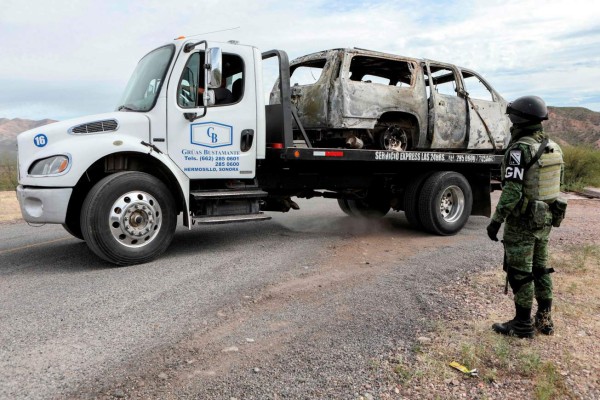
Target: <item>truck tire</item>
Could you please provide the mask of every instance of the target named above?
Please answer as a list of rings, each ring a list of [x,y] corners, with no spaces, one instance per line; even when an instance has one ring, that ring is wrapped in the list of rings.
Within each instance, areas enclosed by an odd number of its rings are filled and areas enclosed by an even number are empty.
[[[344,199],[347,205],[351,216],[363,218],[375,219],[384,217],[389,211],[391,207],[389,197],[379,191],[369,191],[367,195],[364,199]]]
[[[403,202],[404,204],[404,212],[409,225],[415,229],[421,230],[423,229],[423,225],[420,219],[418,207],[419,207],[419,198],[424,182],[431,175],[431,171],[423,174],[418,175],[411,181],[409,183],[405,189]]]
[[[418,207],[420,220],[425,230],[438,235],[453,235],[460,231],[466,223],[470,215],[471,211],[473,198],[471,188],[467,180],[462,174],[451,171],[442,171],[434,173],[426,179],[419,195],[419,202]]]
[[[171,243],[175,231],[177,219],[175,202],[169,189],[158,179],[146,173],[131,171],[114,173],[102,179],[89,192],[83,204],[81,212],[81,227],[84,238],[91,250],[102,259],[117,265],[130,265],[148,262],[163,253]]]
[[[346,199],[340,198],[342,199],[337,199],[338,204],[340,208],[346,215],[350,216],[354,216],[348,204]]]

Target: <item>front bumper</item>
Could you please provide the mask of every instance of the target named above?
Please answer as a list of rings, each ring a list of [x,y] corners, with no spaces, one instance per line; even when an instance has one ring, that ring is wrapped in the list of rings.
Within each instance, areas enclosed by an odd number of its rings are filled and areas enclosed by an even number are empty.
[[[23,217],[25,221],[35,223],[54,223],[61,224],[65,223],[68,206],[73,188],[42,188],[24,187],[20,184],[17,188],[17,196]]]

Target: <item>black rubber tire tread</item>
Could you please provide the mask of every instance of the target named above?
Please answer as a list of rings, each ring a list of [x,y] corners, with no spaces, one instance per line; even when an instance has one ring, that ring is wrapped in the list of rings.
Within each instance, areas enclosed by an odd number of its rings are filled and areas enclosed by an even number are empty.
[[[433,172],[427,172],[416,176],[405,188],[404,199],[404,210],[405,216],[410,226],[418,230],[423,230],[423,225],[420,219],[418,207],[419,205],[419,196],[425,181]]]
[[[360,200],[347,199],[346,201],[352,216],[370,219],[378,219],[384,217],[389,211],[391,207],[388,199],[375,198],[370,199]]]
[[[171,192],[163,182],[149,174],[135,171],[126,171],[109,175],[98,182],[89,192],[82,206],[81,215],[81,225],[83,236],[89,248],[99,257],[111,263],[119,265],[132,265],[148,262],[156,258],[167,249],[173,238],[177,221],[176,206]],[[146,246],[135,248],[129,248],[118,243],[111,234],[108,224],[108,215],[109,209],[117,198],[123,194],[133,190],[139,190],[144,191],[152,195],[160,205],[162,212],[162,225],[156,237]]]
[[[350,209],[346,199],[340,198],[342,199],[337,199],[338,204],[340,208],[346,215],[350,216],[354,216],[354,215]]]
[[[453,235],[459,232],[465,225],[470,215],[472,206],[473,197],[471,188],[467,180],[462,174],[452,171],[440,171],[434,173],[426,179],[420,192],[418,205],[419,217],[424,229],[431,233],[444,236]],[[458,187],[462,190],[465,201],[463,212],[456,222],[450,223],[445,221],[439,211],[441,196],[448,187],[453,185]]]

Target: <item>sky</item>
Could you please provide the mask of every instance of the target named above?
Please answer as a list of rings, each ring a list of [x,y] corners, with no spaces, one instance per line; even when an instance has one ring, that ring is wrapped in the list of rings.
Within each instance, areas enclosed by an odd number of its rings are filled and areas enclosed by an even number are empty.
[[[477,71],[508,101],[524,95],[539,95],[551,106],[579,106],[600,112],[600,9],[590,1],[486,0],[395,1],[387,0],[312,0],[292,1],[204,0],[169,2],[162,0],[132,1],[114,0],[0,0],[0,118],[53,119],[60,120],[115,110],[129,78],[140,58],[153,49],[182,35],[217,41],[235,40],[258,47],[262,51],[277,49],[285,50],[291,58],[329,48],[356,47],[452,63]]]

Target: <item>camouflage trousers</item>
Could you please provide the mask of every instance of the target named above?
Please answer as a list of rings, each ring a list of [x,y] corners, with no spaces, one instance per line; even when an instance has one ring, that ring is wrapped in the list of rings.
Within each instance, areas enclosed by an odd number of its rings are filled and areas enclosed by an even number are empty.
[[[525,308],[532,308],[533,296],[538,301],[552,299],[552,279],[549,273],[543,273],[548,261],[548,244],[551,225],[547,225],[541,229],[532,231],[523,226],[522,221],[512,221],[508,219],[504,229],[504,243],[508,264],[511,269],[512,277],[517,282],[522,280],[526,282],[519,287],[510,280],[514,295],[515,304]]]

